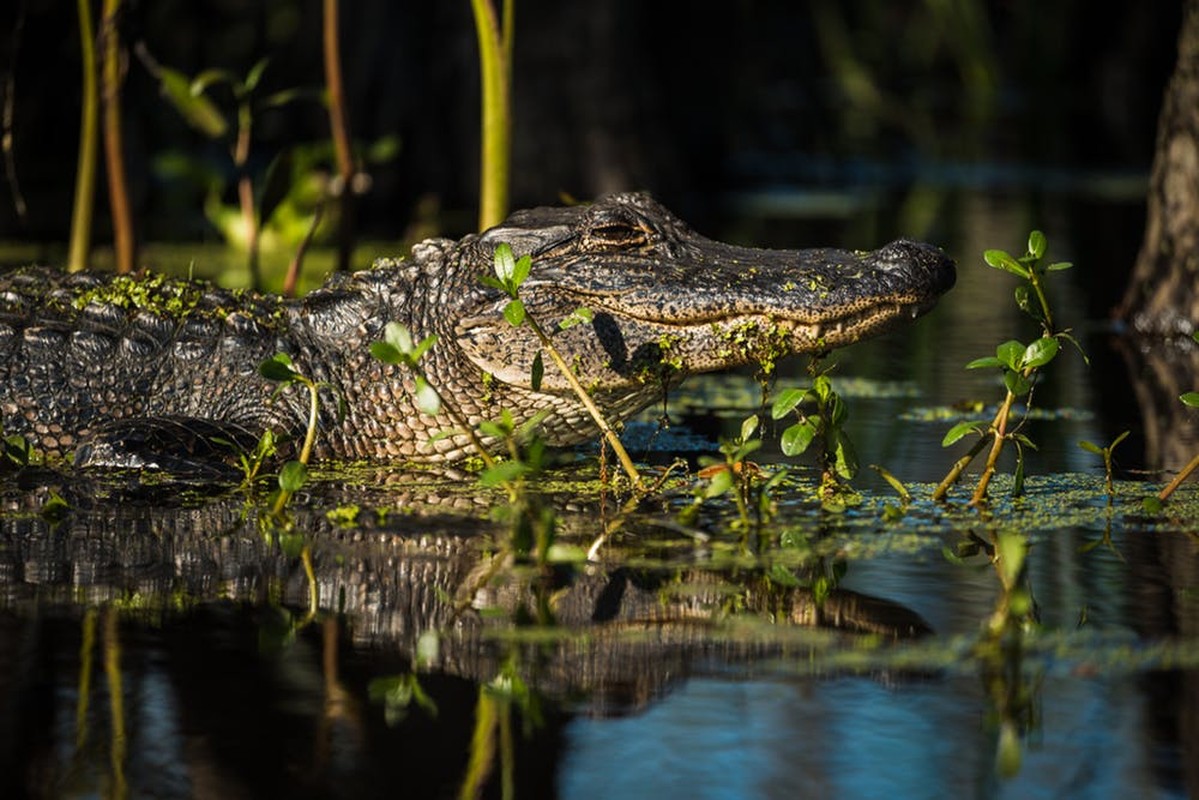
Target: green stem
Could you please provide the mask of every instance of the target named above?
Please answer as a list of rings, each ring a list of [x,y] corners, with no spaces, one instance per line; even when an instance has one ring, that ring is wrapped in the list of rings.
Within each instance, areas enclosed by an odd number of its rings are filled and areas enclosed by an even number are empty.
[[[339,36],[338,0],[324,0],[323,7],[324,26],[323,45],[325,76],[331,132],[341,189],[337,199],[339,207],[338,224],[338,271],[350,270],[354,236],[355,208],[353,187],[354,167],[350,142],[347,106],[342,77]]]
[[[103,44],[102,92],[104,120],[104,141],[111,213],[113,226],[116,267],[118,273],[130,273],[134,270],[136,258],[132,216],[123,153],[123,139],[120,110],[121,56],[117,19],[123,0],[104,0],[103,6],[100,38]]]
[[[541,326],[531,315],[524,318],[540,341],[544,350],[548,353],[556,365],[588,412],[608,443],[612,448],[635,489],[642,489],[641,477],[628,453],[621,443],[619,438],[592,399],[568,365]]]
[[[76,180],[67,269],[72,273],[86,269],[90,250],[96,174],[98,99],[96,68],[95,37],[89,0],[77,0],[82,66],[82,104]]]
[[[513,4],[515,0],[506,0],[502,29],[491,0],[471,0],[479,48],[481,91],[481,144],[479,229],[483,230],[501,222],[507,213],[511,130],[510,100]]]
[[[975,442],[969,451],[955,462],[946,476],[937,487],[932,496],[933,500],[938,502],[944,500],[953,484],[957,482],[962,472],[985,447],[991,440],[993,434],[988,433]]]

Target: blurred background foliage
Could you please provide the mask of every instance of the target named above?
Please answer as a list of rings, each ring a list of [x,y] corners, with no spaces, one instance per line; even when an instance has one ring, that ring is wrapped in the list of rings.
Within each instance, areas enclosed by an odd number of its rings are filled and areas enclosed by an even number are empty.
[[[769,1],[666,3],[612,0],[577,3],[522,0],[515,7],[514,107],[511,206],[522,207],[623,189],[648,189],[701,230],[768,243],[827,234],[851,222],[862,236],[946,234],[956,193],[963,190],[1031,195],[1068,191],[1074,202],[1096,202],[1089,222],[1131,265],[1140,232],[1105,229],[1104,207],[1142,202],[1163,88],[1173,65],[1180,9],[1174,0],[1099,7],[1082,0]],[[358,205],[357,235],[394,241],[435,232],[458,235],[474,228],[478,187],[479,73],[470,2],[360,0],[341,6],[341,43],[350,128],[371,183]],[[143,47],[158,63],[191,77],[215,68],[242,77],[266,58],[254,96],[290,100],[256,107],[249,170],[260,176],[285,153],[299,216],[312,205],[312,182],[333,171],[328,116],[322,102],[321,0],[135,0],[125,4],[119,27],[126,47]],[[75,4],[66,0],[12,0],[0,7],[0,71],[12,79],[11,154],[28,213],[19,217],[7,189],[0,196],[0,240],[46,243],[51,259],[68,234],[79,123],[80,57]],[[161,96],[158,78],[130,51],[122,101],[129,179],[141,241],[220,242],[220,207],[234,208],[236,176],[227,145],[196,130]],[[237,105],[225,85],[206,91],[225,110]],[[98,192],[97,236],[104,245],[108,221]]]

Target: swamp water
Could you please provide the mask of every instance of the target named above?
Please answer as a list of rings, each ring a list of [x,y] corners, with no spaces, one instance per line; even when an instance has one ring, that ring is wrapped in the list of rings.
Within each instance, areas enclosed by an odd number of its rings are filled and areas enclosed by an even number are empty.
[[[1078,328],[1093,364],[1064,351],[1037,392],[1026,493],[1012,500],[1010,478],[997,481],[986,514],[965,508],[972,480],[964,480],[945,507],[927,499],[961,448],[939,447],[960,400],[999,400],[996,375],[961,368],[1005,339],[1030,335],[1025,322],[1007,314],[1011,285],[963,250],[957,289],[917,326],[837,354],[834,381],[851,406],[848,426],[863,465],[881,464],[908,484],[915,498],[907,505],[865,465],[855,482],[864,502],[840,514],[812,499],[815,475],[802,459],[772,492],[775,514],[759,527],[742,531],[728,499],[706,501],[693,521],[679,521],[697,482],[680,478],[640,506],[614,535],[596,543],[621,501],[598,490],[595,454],[581,453],[539,481],[540,500],[558,516],[557,537],[546,568],[511,558],[507,526],[493,514],[507,497],[461,476],[395,469],[317,476],[291,504],[289,529],[261,524],[268,505],[241,492],[135,476],[67,476],[31,469],[0,481],[0,797],[690,797],[1180,797],[1199,793],[1199,493],[1188,483],[1160,515],[1143,513],[1139,502],[1162,482],[1118,481],[1109,503],[1098,458],[1076,447],[1079,439],[1105,444],[1126,427],[1135,431],[1117,460],[1152,462],[1179,432],[1139,410],[1140,355],[1119,356],[1103,329]],[[652,413],[628,432],[634,454],[659,464],[715,451],[757,407],[757,388],[747,375],[698,378],[670,404],[675,428],[655,436]],[[1038,620],[990,639],[984,632],[1011,597],[988,552],[1026,544],[1026,572],[1014,587]],[[754,456],[770,471],[790,461],[769,446]],[[788,363],[779,386],[803,384],[802,363]]]

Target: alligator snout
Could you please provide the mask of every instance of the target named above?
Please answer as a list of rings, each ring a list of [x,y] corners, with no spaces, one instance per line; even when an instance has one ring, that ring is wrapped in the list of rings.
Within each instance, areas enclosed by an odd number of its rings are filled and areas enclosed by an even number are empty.
[[[933,299],[945,293],[956,284],[956,265],[939,247],[924,243],[901,238],[875,251],[873,258],[877,267],[913,282],[927,291]]]

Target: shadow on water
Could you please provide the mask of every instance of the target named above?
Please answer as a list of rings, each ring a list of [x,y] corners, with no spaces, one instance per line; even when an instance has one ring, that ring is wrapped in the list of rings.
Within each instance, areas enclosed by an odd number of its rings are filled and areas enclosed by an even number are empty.
[[[820,508],[811,467],[798,467],[773,490],[774,513],[761,528],[741,529],[732,503],[706,502],[695,520],[679,521],[693,497],[693,479],[680,477],[632,514],[615,536],[594,545],[620,503],[599,490],[594,453],[576,454],[539,485],[560,526],[548,563],[516,557],[493,510],[507,501],[459,475],[356,469],[319,476],[293,501],[291,526],[280,530],[244,492],[123,475],[89,476],[30,469],[0,481],[0,794],[5,797],[648,796],[1182,796],[1199,793],[1199,493],[1186,486],[1159,516],[1143,513],[1139,500],[1160,485],[1158,472],[1125,471],[1108,498],[1100,465],[1076,441],[1108,442],[1125,427],[1135,430],[1120,467],[1175,470],[1197,449],[1193,422],[1173,397],[1199,384],[1192,353],[1117,349],[1103,326],[1078,326],[1095,366],[1066,362],[1037,393],[1044,416],[1028,423],[1039,446],[1023,498],[1009,498],[1000,480],[987,513],[965,509],[965,487],[944,507],[926,499],[951,458],[940,446],[952,408],[995,395],[994,376],[961,368],[1016,331],[1002,274],[981,267],[974,252],[1023,240],[1023,220],[990,214],[990,230],[965,236],[953,253],[962,265],[955,294],[913,328],[840,353],[835,377],[853,412],[847,425],[865,463],[881,463],[908,483],[916,499],[903,507],[881,477],[859,475],[863,503],[837,515]],[[656,408],[628,432],[636,454],[655,464],[712,452],[760,402],[752,375],[736,374],[697,381],[669,403],[675,429],[655,433]],[[1084,296],[1060,302],[1069,318],[1086,319]],[[757,454],[767,468],[789,461],[769,446]],[[788,364],[779,385],[801,381],[802,364]],[[1048,232],[1085,270],[1067,236]]]

